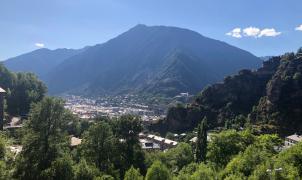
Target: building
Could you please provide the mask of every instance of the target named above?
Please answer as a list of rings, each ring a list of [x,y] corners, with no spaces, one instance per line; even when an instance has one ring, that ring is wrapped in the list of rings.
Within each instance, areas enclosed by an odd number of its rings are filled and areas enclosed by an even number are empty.
[[[155,135],[150,134],[146,136],[146,139],[151,142],[153,142],[157,144],[159,144],[161,150],[164,150],[172,148],[177,146],[178,142],[165,138]]]
[[[155,143],[151,141],[149,141],[145,139],[140,139],[141,148],[146,151],[151,151],[160,150],[160,148],[159,144]]]
[[[294,145],[300,142],[302,142],[302,135],[299,135],[296,134],[288,136],[285,138],[285,147],[289,147]]]
[[[81,144],[82,143],[82,139],[74,137],[71,137],[70,141],[70,145],[71,147],[75,147]]]
[[[6,92],[5,90],[0,87],[0,130],[3,130],[4,120],[4,96]]]

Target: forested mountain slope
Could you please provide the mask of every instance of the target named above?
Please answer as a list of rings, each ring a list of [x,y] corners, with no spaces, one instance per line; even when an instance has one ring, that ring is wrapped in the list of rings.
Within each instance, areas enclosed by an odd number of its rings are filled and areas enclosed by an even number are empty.
[[[282,56],[274,57],[262,64],[264,66],[255,71],[246,70],[242,70],[236,75],[226,77],[222,83],[215,84],[206,88],[198,95],[193,103],[186,106],[180,106],[171,108],[168,112],[166,119],[153,126],[153,128],[163,131],[183,131],[192,129],[206,116],[209,120],[210,127],[224,126],[228,123],[247,123],[238,121],[250,121],[260,132],[275,132],[282,134],[301,133],[302,125],[302,60],[301,53],[301,48],[296,54],[292,53],[288,53]],[[242,118],[243,115],[248,118]]]

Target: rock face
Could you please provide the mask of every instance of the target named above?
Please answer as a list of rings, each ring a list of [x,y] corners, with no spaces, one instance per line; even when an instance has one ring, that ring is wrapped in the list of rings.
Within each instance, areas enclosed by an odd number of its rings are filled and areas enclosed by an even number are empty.
[[[288,56],[274,57],[269,60],[264,62],[262,67],[255,71],[246,70],[242,70],[236,75],[226,77],[222,83],[215,84],[206,88],[198,95],[193,103],[189,104],[185,107],[180,106],[171,108],[168,112],[166,119],[151,127],[152,128],[168,131],[174,131],[179,132],[193,129],[206,115],[208,122],[211,127],[224,126],[226,121],[234,119],[240,115],[246,116],[258,128],[262,131],[271,132],[276,132],[283,135],[302,131],[302,58],[295,55],[288,60]]]
[[[269,124],[272,129],[266,129],[269,131],[277,131],[281,134],[302,133],[302,67],[302,58],[296,58],[298,57],[288,60],[281,60],[278,69],[274,75],[268,83],[266,89],[266,96],[262,97],[261,101],[260,101],[251,114],[251,119],[258,124]]]

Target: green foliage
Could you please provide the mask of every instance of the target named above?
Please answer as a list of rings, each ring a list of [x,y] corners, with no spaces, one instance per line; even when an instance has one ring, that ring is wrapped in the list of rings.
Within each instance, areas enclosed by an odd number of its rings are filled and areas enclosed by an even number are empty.
[[[279,168],[283,166],[282,165],[286,164],[296,168],[299,173],[299,176],[302,177],[302,143],[298,143],[300,144],[293,146],[293,147],[281,152],[277,157],[276,161],[275,168]]]
[[[171,180],[172,178],[172,177],[169,171],[166,166],[159,161],[155,161],[152,165],[148,170],[146,176],[145,180]]]
[[[6,90],[7,92],[6,96],[7,102],[6,101],[7,107],[6,109],[9,114],[14,115],[27,115],[30,109],[30,105],[33,103],[36,103],[42,100],[46,92],[46,87],[34,74],[30,73],[13,73],[9,71],[0,63],[0,86]]]
[[[33,103],[36,103],[42,100],[46,92],[46,88],[44,84],[40,81],[37,78],[34,74],[28,73],[19,73],[15,76],[14,84],[13,82],[11,89],[10,87],[10,92],[7,97],[7,106],[8,106],[7,110],[9,114],[16,115],[27,115],[30,109],[30,105]]]
[[[65,135],[64,130],[68,122],[72,121],[72,115],[68,111],[64,109],[63,102],[60,100],[52,98],[45,98],[40,102],[34,105],[30,113],[30,116],[24,129],[25,136],[23,142],[23,148],[21,153],[17,161],[16,176],[20,179],[43,179],[42,174],[43,171],[49,168],[53,165],[58,165],[53,163],[65,154],[68,146],[67,136]]]
[[[52,162],[51,166],[47,169],[42,172],[42,179],[49,180],[58,180],[56,179],[65,180],[71,180],[74,178],[73,163],[71,159],[71,158],[66,155],[65,156],[58,158]]]
[[[113,135],[111,128],[108,123],[101,121],[91,126],[85,134],[81,146],[83,156],[90,162],[93,162],[97,168],[101,171],[105,172],[109,172],[113,170],[113,158],[115,154],[116,150],[116,145],[118,141]]]
[[[126,171],[125,175],[124,180],[142,180],[144,179],[142,175],[140,173],[138,169],[136,169],[132,166],[128,171]]]
[[[0,161],[0,180],[6,180],[11,179],[11,175],[9,171],[9,168],[7,166],[5,161],[1,160]]]
[[[298,80],[298,81],[302,79],[302,76],[301,72],[296,72],[293,77],[294,80]]]
[[[229,162],[224,171],[224,173],[223,177],[227,177],[229,175],[238,173],[242,174],[247,177],[250,176],[256,167],[263,162],[264,162],[269,159],[268,158],[272,157],[272,154],[263,150],[252,145],[253,146],[248,147],[245,151],[240,153]]]
[[[218,134],[211,136],[211,140],[209,143],[208,148],[207,159],[212,162],[216,164],[219,167],[223,167],[236,155],[240,152],[245,150],[247,146],[253,143],[255,138],[254,135],[252,135],[250,131],[237,132],[234,130],[227,130],[229,131],[224,131]]]
[[[0,160],[5,158],[6,152],[6,142],[3,136],[0,134]]]
[[[189,164],[194,160],[193,151],[190,145],[186,143],[181,143],[177,145],[177,147],[170,149],[166,152],[160,154],[160,158],[159,159],[167,165],[172,171],[173,172],[177,172],[185,166]]]
[[[123,162],[119,167],[121,174],[124,174],[126,170],[128,170],[132,165],[136,168],[139,168],[142,172],[146,172],[146,168],[144,163],[145,159],[144,154],[141,148],[139,141],[139,134],[142,130],[143,128],[142,127],[141,120],[138,116],[124,115],[126,116],[122,116],[113,122],[113,129],[115,136],[122,140],[119,148],[119,152],[122,157],[123,161]]]
[[[100,175],[100,171],[93,165],[88,165],[85,159],[81,159],[81,160],[75,167],[75,180],[92,180]]]
[[[207,147],[207,118],[205,117],[202,121],[200,125],[198,127],[197,137],[196,146],[196,161],[199,162],[204,162],[206,161]]]
[[[179,180],[188,180],[190,179],[192,174],[194,174],[197,170],[199,166],[198,164],[194,162],[195,163],[191,163],[186,166],[182,168],[178,175],[176,179]]]
[[[195,171],[192,175],[190,179],[195,180],[200,180],[200,179],[204,180],[208,180],[217,179],[217,175],[219,175],[208,166],[202,163],[201,163],[198,168],[197,171]]]

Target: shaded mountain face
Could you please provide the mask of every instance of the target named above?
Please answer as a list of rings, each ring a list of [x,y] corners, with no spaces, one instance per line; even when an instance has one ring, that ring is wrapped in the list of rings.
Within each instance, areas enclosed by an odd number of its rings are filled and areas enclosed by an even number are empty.
[[[255,71],[245,70],[241,70],[238,74],[231,76],[227,76],[222,83],[214,84],[206,88],[198,95],[193,103],[186,106],[177,106],[169,109],[166,119],[150,126],[151,130],[166,132],[182,132],[194,129],[203,118],[207,117],[210,128],[219,127],[224,127],[226,122],[237,123],[236,121],[243,117],[251,123],[255,129],[262,133],[277,133],[283,136],[295,133],[302,134],[302,56],[298,54],[287,54],[283,56],[274,57],[264,62],[262,67]]]
[[[12,71],[17,72],[32,72],[39,76],[40,77],[42,77],[48,73],[48,72],[61,63],[65,60],[79,53],[84,51],[84,49],[77,50],[71,49],[61,49],[51,50],[44,48],[43,49],[39,49],[7,60],[2,63],[6,66],[6,67]]]
[[[93,95],[131,93],[142,93],[159,94],[169,96],[173,96],[181,92],[195,93],[199,91],[208,84],[221,80],[225,75],[233,73],[242,68],[257,68],[262,61],[250,53],[222,42],[208,38],[190,30],[172,27],[158,26],[149,27],[144,25],[138,25],[128,31],[105,43],[88,48],[87,50],[72,57],[66,60],[47,74],[44,79],[48,86],[49,92],[53,94],[66,93],[66,92]]]

